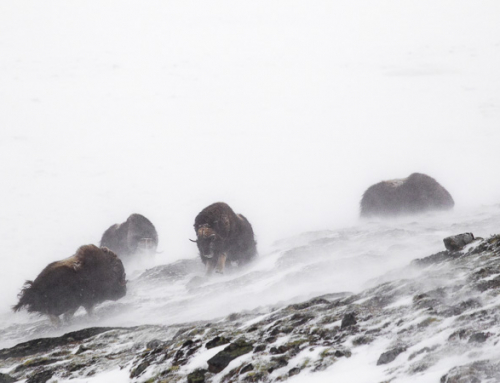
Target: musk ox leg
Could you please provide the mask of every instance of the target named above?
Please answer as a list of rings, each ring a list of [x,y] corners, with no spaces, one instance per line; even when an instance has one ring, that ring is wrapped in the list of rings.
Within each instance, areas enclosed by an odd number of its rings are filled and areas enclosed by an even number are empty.
[[[227,255],[224,253],[220,255],[217,262],[216,273],[218,273],[223,274],[224,272]]]
[[[214,265],[211,259],[205,263],[206,269],[206,274],[207,276],[211,275],[214,269]]]
[[[60,316],[54,315],[48,314],[50,315],[48,315],[51,322],[55,327],[60,327],[61,325],[61,321],[59,317]]]

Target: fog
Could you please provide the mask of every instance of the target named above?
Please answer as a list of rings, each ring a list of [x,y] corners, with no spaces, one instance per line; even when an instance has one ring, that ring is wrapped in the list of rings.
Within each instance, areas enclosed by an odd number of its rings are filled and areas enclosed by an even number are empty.
[[[8,311],[25,279],[33,279],[47,263],[72,255],[81,244],[98,243],[104,230],[135,212],[143,214],[156,225],[160,240],[156,265],[197,256],[192,224],[197,213],[211,202],[224,201],[249,219],[257,236],[261,262],[271,262],[275,241],[311,231],[358,226],[359,201],[365,188],[383,179],[403,178],[418,170],[435,178],[453,195],[461,222],[478,208],[500,203],[500,179],[496,173],[499,161],[500,122],[500,7],[495,1],[388,1],[326,2],[287,1],[238,3],[221,1],[202,3],[190,1],[113,1],[37,2],[20,0],[0,3],[0,173],[2,177],[0,220],[1,224],[0,313],[9,322],[17,320]],[[428,223],[437,230],[441,221],[448,231],[454,220],[441,219]],[[398,265],[387,261],[376,273]],[[438,248],[436,237],[425,248]],[[349,287],[361,287],[363,279]]]

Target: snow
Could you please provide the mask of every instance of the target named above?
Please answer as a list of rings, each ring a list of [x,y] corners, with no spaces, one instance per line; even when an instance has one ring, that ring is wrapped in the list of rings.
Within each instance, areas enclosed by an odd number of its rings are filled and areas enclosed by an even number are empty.
[[[20,0],[0,3],[0,172],[2,178],[0,220],[0,258],[0,328],[35,323],[23,336],[35,335],[44,322],[25,313],[9,312],[24,281],[35,277],[50,262],[71,256],[81,244],[97,243],[104,230],[135,212],[146,215],[158,229],[160,241],[156,265],[197,257],[196,248],[189,240],[195,215],[211,202],[224,201],[248,218],[256,231],[261,258],[250,270],[214,279],[205,286],[217,293],[211,297],[199,290],[188,292],[181,283],[144,291],[132,290],[123,302],[137,304],[135,311],[103,320],[98,324],[121,325],[164,323],[216,318],[240,310],[332,292],[361,290],[387,271],[442,249],[442,237],[468,231],[483,238],[498,231],[499,178],[494,171],[499,161],[500,81],[500,6],[493,0],[394,1],[254,1],[245,4],[219,0],[210,3],[168,1],[44,1]],[[449,190],[456,202],[455,213],[429,215],[388,222],[358,222],[358,206],[362,193],[372,184],[385,179],[403,178],[416,171],[430,174]],[[294,242],[313,243],[313,237],[324,238],[323,231],[331,231],[332,246],[327,252],[305,255],[295,267],[277,269],[278,260]],[[354,358],[335,364],[339,382],[354,367]],[[124,381],[122,371],[115,371],[109,381]],[[219,295],[225,283],[234,282],[232,290]],[[24,339],[3,337],[3,346]],[[368,356],[360,356],[356,363],[368,362]],[[82,319],[72,329],[90,323]],[[174,311],[174,303],[187,306]]]
[[[124,382],[129,381],[129,377],[130,373],[128,368],[116,368],[109,371],[103,372],[95,376],[80,379],[76,378],[68,379],[54,378],[48,381],[50,382],[67,383],[71,382],[72,383],[97,383],[120,382]]]

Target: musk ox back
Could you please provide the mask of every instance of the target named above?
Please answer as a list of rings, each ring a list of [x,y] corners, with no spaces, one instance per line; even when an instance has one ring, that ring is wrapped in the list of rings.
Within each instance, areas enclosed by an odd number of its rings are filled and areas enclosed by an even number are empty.
[[[408,178],[388,181],[383,181],[368,188],[363,195],[360,205],[361,210],[360,214],[362,217],[379,216],[394,216],[415,214],[435,210],[447,210],[452,209],[454,205],[454,201],[449,192],[434,179],[424,174],[416,173],[412,173]]]
[[[253,230],[251,225],[247,219],[241,214],[235,214],[231,208],[225,203],[219,202],[211,205],[202,210],[195,218],[194,228],[197,236],[196,242],[198,247],[201,259],[206,266],[207,274],[211,274],[214,268],[220,273],[224,272],[226,260],[236,263],[240,266],[249,262],[255,257],[257,253]]]
[[[156,253],[158,242],[158,237],[157,232],[153,224],[146,218],[139,214],[131,214],[124,223],[113,225],[105,231],[101,239],[100,246],[108,248],[117,254],[121,259],[126,259],[136,253],[140,253],[152,255]]]
[[[64,313],[68,320],[81,305],[90,315],[94,306],[106,300],[117,300],[126,295],[126,277],[123,264],[116,254],[106,248],[99,248],[93,245],[86,245],[79,248],[75,255],[60,261],[53,262],[43,269],[34,281],[27,281],[18,296],[20,301],[12,308],[16,311],[26,308],[28,312],[35,312],[48,315],[53,322],[59,322],[58,316]]]

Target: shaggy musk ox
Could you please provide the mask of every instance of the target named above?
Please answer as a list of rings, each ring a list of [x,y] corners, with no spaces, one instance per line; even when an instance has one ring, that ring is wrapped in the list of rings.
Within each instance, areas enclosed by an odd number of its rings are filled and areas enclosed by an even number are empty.
[[[253,230],[251,225],[243,215],[234,213],[232,209],[225,203],[219,202],[211,205],[202,210],[195,218],[194,228],[197,236],[196,242],[198,247],[201,259],[206,266],[207,275],[211,274],[215,267],[217,273],[223,273],[226,261],[235,262],[239,265],[246,264],[254,258],[257,253]]]
[[[454,201],[449,192],[434,179],[424,174],[414,173],[407,178],[381,182],[371,186],[365,192],[360,203],[361,211],[361,217],[380,216],[393,216],[414,214],[434,210],[447,210],[452,209],[454,205]]]
[[[83,306],[90,316],[95,305],[106,300],[117,300],[126,295],[126,277],[123,264],[116,254],[106,248],[99,248],[94,245],[80,246],[75,255],[68,258],[51,263],[43,269],[34,281],[27,281],[18,296],[20,301],[13,307],[13,311],[19,311],[25,306],[28,312],[35,312],[48,315],[53,323],[60,324],[59,315],[64,314],[64,319],[69,320],[79,307]]]
[[[124,223],[113,225],[105,231],[101,239],[100,246],[108,248],[117,254],[121,259],[126,258],[136,253],[155,254],[158,244],[158,237],[157,232],[153,224],[146,218],[139,214],[131,214]]]

